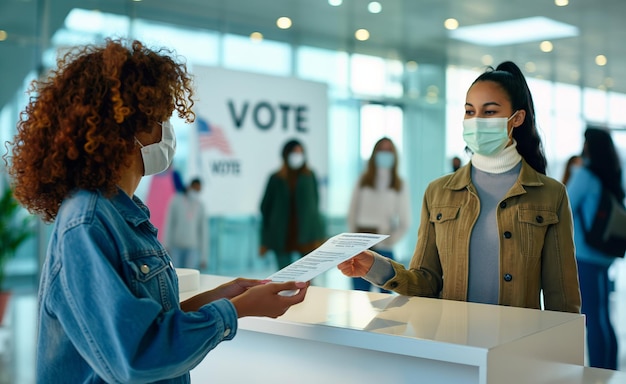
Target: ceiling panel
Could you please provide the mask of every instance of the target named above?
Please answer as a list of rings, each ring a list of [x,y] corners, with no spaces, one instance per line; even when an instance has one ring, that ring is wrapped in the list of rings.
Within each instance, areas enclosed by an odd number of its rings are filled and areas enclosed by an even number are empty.
[[[495,62],[512,59],[522,66],[530,60],[536,65],[536,71],[527,75],[594,87],[609,84],[612,90],[626,93],[626,22],[626,0],[571,0],[567,7],[558,7],[548,0],[502,1],[498,0],[380,0],[382,11],[379,15],[367,13],[368,0],[344,0],[340,7],[332,7],[324,0],[147,0],[139,2],[128,0],[1,0],[0,5],[0,29],[7,31],[9,38],[0,44],[0,70],[4,93],[9,89],[16,89],[25,71],[37,67],[38,54],[47,44],[46,37],[52,35],[70,9],[77,6],[190,26],[246,35],[257,30],[269,38],[296,44],[305,44],[423,62],[446,63],[472,68],[484,67],[484,55],[490,55]],[[462,26],[514,19],[533,16],[544,16],[577,26],[582,34],[578,37],[554,40],[554,52],[544,53],[539,50],[539,42],[494,47],[451,40],[442,22],[449,17],[457,18]],[[281,15],[293,18],[293,28],[279,31],[274,22]],[[359,28],[370,29],[370,41],[360,42],[354,39],[354,31]],[[597,54],[607,55],[608,65],[599,68],[593,61]],[[0,106],[6,101],[7,95],[0,93]],[[493,36],[484,36],[486,42]]]

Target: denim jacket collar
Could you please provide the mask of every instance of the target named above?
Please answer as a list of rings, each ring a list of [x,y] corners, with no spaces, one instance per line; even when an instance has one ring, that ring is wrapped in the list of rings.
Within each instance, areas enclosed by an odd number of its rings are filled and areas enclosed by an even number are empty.
[[[156,232],[157,230],[149,220],[150,214],[148,207],[137,197],[133,195],[132,199],[122,190],[118,186],[118,193],[111,197],[110,201],[115,208],[126,221],[136,227],[145,222],[151,231]]]

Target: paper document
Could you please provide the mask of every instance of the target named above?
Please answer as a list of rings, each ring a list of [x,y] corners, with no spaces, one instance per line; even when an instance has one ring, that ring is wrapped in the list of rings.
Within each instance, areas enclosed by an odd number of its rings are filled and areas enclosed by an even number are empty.
[[[289,265],[268,277],[267,279],[275,282],[296,281],[306,282],[344,261],[375,245],[389,236],[387,235],[364,233],[344,233],[334,236],[329,239],[318,248]]]

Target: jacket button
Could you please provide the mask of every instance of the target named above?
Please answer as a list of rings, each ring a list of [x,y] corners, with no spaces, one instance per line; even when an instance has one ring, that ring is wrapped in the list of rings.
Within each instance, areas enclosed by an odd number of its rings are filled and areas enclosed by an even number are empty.
[[[504,234],[503,234],[506,239],[510,239],[512,236],[511,232],[507,231],[505,231]]]
[[[510,282],[512,279],[512,275],[507,273],[506,275],[505,273],[503,277],[506,282]]]
[[[544,220],[542,216],[537,216],[536,219],[537,223],[543,223]]]
[[[504,200],[503,202],[501,202],[499,206],[503,209],[506,208],[507,204]]]
[[[399,284],[397,283],[399,282],[395,282],[395,281],[391,283],[390,282],[390,287],[393,289],[397,288]]]
[[[441,212],[440,214],[439,212],[436,217],[437,220],[441,220],[442,216]]]
[[[231,330],[228,328],[226,329],[225,330],[223,334],[223,337],[226,337],[230,335]]]
[[[148,265],[144,264],[140,267],[140,269],[142,273],[147,274],[150,272],[150,267]]]

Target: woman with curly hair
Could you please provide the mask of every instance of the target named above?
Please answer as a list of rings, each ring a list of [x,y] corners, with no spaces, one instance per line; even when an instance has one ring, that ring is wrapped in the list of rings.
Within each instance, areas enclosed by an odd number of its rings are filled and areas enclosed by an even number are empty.
[[[120,40],[107,40],[103,46],[85,46],[70,51],[47,78],[34,83],[31,91],[35,92],[21,116],[8,161],[16,198],[30,211],[55,224],[42,271],[40,286],[37,355],[38,382],[154,382],[187,383],[190,379],[189,371],[219,342],[235,337],[238,317],[251,316],[277,317],[304,298],[308,284],[295,282],[268,284],[264,281],[239,278],[179,304],[177,278],[169,256],[157,239],[157,229],[150,223],[148,209],[134,193],[142,177],[164,171],[171,163],[176,143],[174,131],[168,120],[174,111],[188,122],[194,120],[191,79],[184,66],[170,57],[171,52],[150,50],[137,41],[128,44]],[[281,290],[295,290],[300,293],[290,297],[278,295]]]

